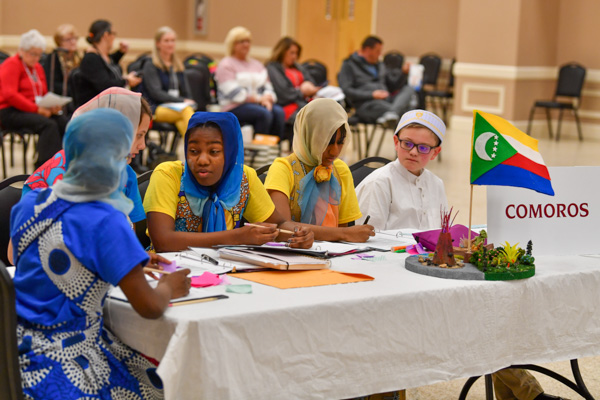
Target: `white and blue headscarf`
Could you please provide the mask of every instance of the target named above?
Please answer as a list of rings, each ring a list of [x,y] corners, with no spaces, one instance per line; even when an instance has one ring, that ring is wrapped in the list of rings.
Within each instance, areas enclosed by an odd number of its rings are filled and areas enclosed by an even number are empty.
[[[128,199],[120,188],[124,186],[127,179],[127,159],[133,139],[133,127],[128,118],[118,111],[106,108],[99,108],[85,113],[71,120],[67,127],[63,142],[65,157],[68,166],[63,179],[53,186],[53,190],[57,197],[73,202],[101,201],[110,204],[127,216],[133,207],[132,201]]]
[[[244,151],[241,130],[238,120],[233,113],[225,112],[196,112],[189,121],[185,137],[185,154],[187,155],[189,137],[194,128],[201,127],[208,122],[215,123],[221,129],[224,147],[225,163],[222,176],[214,188],[200,185],[191,172],[186,161],[182,182],[182,187],[192,211],[196,215],[202,217],[202,232],[215,232],[227,230],[225,215],[225,210],[230,209],[239,203],[241,194],[241,185],[243,174]]]

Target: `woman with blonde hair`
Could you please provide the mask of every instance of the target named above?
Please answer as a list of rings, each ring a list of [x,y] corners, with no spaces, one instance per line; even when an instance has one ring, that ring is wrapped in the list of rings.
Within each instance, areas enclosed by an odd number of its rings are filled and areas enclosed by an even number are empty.
[[[68,86],[68,80],[71,73],[81,62],[81,56],[77,50],[77,44],[79,37],[78,33],[72,24],[63,24],[58,26],[54,35],[54,39],[56,47],[52,52],[42,59],[41,63],[44,68],[48,83],[48,90],[59,95],[73,97],[72,88]],[[66,105],[66,110],[69,115],[73,112],[75,108],[73,103]]]
[[[144,81],[142,85],[142,93],[149,102],[154,113],[154,121],[174,123],[180,133],[184,137],[188,122],[194,112],[193,107],[197,104],[190,98],[191,91],[184,73],[184,66],[175,53],[176,43],[176,32],[166,25],[157,30],[154,38],[155,42],[152,53],[152,62],[146,62],[143,67],[143,73]],[[177,105],[169,105],[165,103],[185,103]]]
[[[267,71],[264,65],[257,60],[248,56],[250,50],[251,34],[246,28],[238,26],[231,29],[227,35],[225,42],[229,56],[224,58],[218,65],[215,78],[218,83],[218,99],[223,111],[229,111],[235,115],[241,124],[252,124],[256,133],[270,134],[282,137],[284,128],[284,113],[282,107],[276,104],[277,98],[270,83]]]

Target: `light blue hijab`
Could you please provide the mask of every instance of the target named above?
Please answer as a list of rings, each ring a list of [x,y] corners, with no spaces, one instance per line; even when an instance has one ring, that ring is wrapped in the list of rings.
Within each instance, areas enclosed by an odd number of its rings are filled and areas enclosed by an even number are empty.
[[[100,201],[110,204],[127,216],[133,207],[132,201],[128,199],[120,188],[124,186],[127,180],[127,159],[133,139],[133,127],[128,118],[118,111],[106,108],[99,108],[85,113],[71,120],[67,127],[63,142],[65,157],[68,166],[63,179],[53,186],[53,190],[58,197],[68,201],[79,202]]]
[[[239,203],[241,194],[241,185],[243,174],[244,151],[241,130],[237,117],[230,112],[196,112],[189,121],[185,137],[185,152],[187,156],[189,137],[194,128],[203,126],[207,121],[217,124],[220,128],[222,135],[224,147],[225,163],[222,176],[214,188],[200,185],[191,172],[186,161],[182,182],[182,187],[192,211],[196,215],[202,217],[202,232],[215,232],[227,230],[225,215],[225,210],[230,209]]]

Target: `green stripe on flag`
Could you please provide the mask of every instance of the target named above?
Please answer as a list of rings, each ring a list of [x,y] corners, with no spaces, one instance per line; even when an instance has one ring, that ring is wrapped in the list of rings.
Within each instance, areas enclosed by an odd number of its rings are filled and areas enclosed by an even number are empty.
[[[474,123],[474,131],[472,147],[471,184],[481,176],[501,163],[516,154],[518,153],[497,130],[482,116],[476,111]]]

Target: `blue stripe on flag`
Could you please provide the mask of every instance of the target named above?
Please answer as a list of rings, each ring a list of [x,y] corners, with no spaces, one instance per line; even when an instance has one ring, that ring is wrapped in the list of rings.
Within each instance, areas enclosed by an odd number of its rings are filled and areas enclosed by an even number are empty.
[[[488,185],[511,186],[521,187],[531,189],[541,193],[554,196],[554,192],[550,180],[541,177],[527,170],[513,166],[500,164],[495,167],[481,176],[472,183],[476,185]]]

